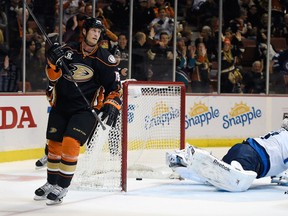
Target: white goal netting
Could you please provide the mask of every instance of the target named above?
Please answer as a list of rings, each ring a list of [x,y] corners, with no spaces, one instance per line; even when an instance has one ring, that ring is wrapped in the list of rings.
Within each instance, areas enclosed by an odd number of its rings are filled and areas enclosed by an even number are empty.
[[[184,147],[184,129],[185,89],[183,85],[178,83],[129,82],[123,84],[123,104],[121,114],[118,119],[116,126],[112,128],[108,127],[104,131],[99,124],[95,130],[91,139],[86,146],[86,150],[80,157],[78,163],[76,172],[72,182],[73,186],[79,189],[91,189],[115,191],[116,190],[122,190],[126,191],[127,178],[169,178],[172,173],[170,168],[166,165],[165,156],[166,151]]]

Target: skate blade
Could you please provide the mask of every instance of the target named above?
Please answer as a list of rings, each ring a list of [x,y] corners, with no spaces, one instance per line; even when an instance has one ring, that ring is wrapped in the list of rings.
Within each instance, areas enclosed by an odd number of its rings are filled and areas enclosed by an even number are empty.
[[[48,167],[45,165],[41,166],[37,166],[36,165],[35,170],[38,170]]]
[[[46,200],[47,199],[47,195],[43,196],[39,196],[35,195],[34,198],[35,202],[36,201]]]
[[[53,200],[51,200],[47,199],[46,204],[48,206],[57,205],[62,203],[63,201],[62,197],[61,199]]]

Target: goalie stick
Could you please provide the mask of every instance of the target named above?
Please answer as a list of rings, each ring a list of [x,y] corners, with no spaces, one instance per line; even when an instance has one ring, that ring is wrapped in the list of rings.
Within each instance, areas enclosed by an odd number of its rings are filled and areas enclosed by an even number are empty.
[[[78,85],[71,72],[68,67],[63,60],[61,60],[63,68],[69,75],[71,79],[78,91],[82,97],[95,118],[100,124],[103,130],[106,130],[106,128],[105,126],[99,117],[94,109],[90,105],[87,99]],[[49,46],[52,46],[53,44],[52,42],[45,31],[44,30],[40,23],[38,21],[30,7],[29,7],[25,1],[24,2],[24,3],[28,11],[34,20],[36,24],[46,40],[48,42]]]

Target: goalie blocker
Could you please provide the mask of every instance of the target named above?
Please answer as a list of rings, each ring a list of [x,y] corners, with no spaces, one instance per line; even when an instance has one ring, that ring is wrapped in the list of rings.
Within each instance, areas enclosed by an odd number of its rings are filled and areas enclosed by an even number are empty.
[[[243,170],[241,166],[237,161],[233,161],[231,165],[224,162],[220,160],[208,152],[202,149],[196,148],[192,146],[188,145],[184,151],[173,154],[166,154],[168,164],[174,171],[182,176],[182,177],[196,181],[204,183],[209,183],[220,189],[232,192],[246,191],[251,185],[256,178],[257,174],[253,171],[247,171]]]

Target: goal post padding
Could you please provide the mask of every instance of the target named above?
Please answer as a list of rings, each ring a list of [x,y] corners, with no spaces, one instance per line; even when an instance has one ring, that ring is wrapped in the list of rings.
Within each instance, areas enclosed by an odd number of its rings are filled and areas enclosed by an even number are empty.
[[[169,178],[172,174],[171,169],[166,165],[165,158],[166,151],[170,149],[181,149],[185,147],[185,84],[177,82],[150,82],[128,81],[123,83],[122,110],[115,127],[104,131],[99,124],[90,140],[86,145],[86,150],[79,158],[76,172],[72,182],[73,186],[79,189],[89,189],[108,190],[113,191],[118,190],[127,191],[127,178]]]

